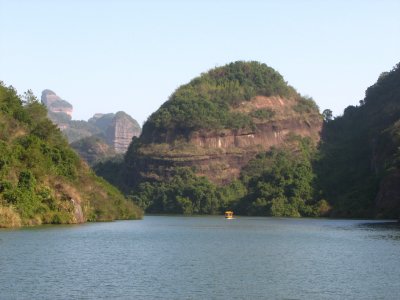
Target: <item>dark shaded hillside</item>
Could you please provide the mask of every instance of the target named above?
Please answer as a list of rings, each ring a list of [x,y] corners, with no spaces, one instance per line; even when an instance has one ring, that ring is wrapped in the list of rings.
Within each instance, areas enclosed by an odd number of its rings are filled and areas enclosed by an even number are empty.
[[[10,227],[24,225],[33,225],[45,223],[81,223],[87,221],[139,218],[142,212],[131,202],[125,199],[120,192],[102,179],[94,175],[90,169],[80,159],[70,147],[58,128],[46,117],[47,111],[30,92],[26,93],[23,101],[13,88],[7,88],[1,82],[0,87],[0,227]]]
[[[115,151],[109,144],[105,142],[105,137],[102,135],[94,135],[87,137],[83,138],[71,143],[70,145],[79,155],[83,159],[91,166],[103,160],[107,160],[117,155]]]
[[[319,161],[317,170],[321,187],[326,197],[334,205],[334,214],[338,216],[365,217],[376,217],[397,218],[400,214],[400,101],[400,65],[397,65],[392,71],[383,73],[375,84],[367,89],[365,99],[360,102],[360,106],[350,106],[344,111],[344,115],[324,124]]]

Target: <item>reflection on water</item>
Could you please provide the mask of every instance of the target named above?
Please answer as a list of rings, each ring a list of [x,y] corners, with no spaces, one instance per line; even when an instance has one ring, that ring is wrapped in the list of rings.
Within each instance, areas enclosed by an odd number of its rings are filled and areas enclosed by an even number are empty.
[[[400,222],[396,221],[390,221],[386,222],[375,222],[359,224],[358,227],[365,230],[371,231],[372,233],[370,237],[373,238],[379,239],[394,240],[400,241]]]
[[[362,227],[369,228],[376,230],[400,230],[400,222],[396,221],[377,222],[375,221],[376,222],[367,223],[363,223],[358,226]]]

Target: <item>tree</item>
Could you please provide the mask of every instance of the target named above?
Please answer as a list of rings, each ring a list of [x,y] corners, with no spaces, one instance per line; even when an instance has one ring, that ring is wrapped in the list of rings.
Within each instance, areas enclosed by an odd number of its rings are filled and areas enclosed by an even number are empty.
[[[27,90],[21,98],[22,98],[22,102],[25,104],[31,104],[37,102],[39,101],[32,91],[33,90],[29,90],[31,89]]]
[[[327,122],[332,121],[333,117],[333,114],[331,110],[329,109],[325,109],[322,114],[325,122]]]

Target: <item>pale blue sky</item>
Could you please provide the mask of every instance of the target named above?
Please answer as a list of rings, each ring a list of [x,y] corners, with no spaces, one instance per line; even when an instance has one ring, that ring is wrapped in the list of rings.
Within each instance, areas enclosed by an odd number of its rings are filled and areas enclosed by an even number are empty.
[[[12,85],[21,93],[30,88],[39,98],[43,89],[50,88],[74,106],[74,119],[87,119],[97,112],[113,112],[124,110],[141,123],[166,100],[177,87],[211,68],[238,60],[255,60],[265,63],[280,72],[288,82],[302,94],[312,96],[321,109],[331,108],[337,116],[350,104],[355,105],[364,97],[365,89],[375,82],[380,73],[389,70],[400,61],[400,0],[320,1],[250,1],[182,1],[84,1],[0,0],[0,79],[8,85]]]

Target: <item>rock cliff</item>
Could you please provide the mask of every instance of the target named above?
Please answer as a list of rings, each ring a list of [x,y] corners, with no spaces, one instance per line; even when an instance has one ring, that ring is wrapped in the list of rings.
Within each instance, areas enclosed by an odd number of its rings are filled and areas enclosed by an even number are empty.
[[[296,135],[310,138],[316,143],[319,139],[319,134],[322,124],[322,119],[314,102],[310,99],[302,97],[292,88],[288,86],[277,72],[263,64],[255,63],[238,62],[212,70],[178,89],[162,107],[150,117],[143,127],[143,134],[133,144],[127,154],[126,164],[131,166],[131,175],[139,181],[148,180],[161,180],[169,176],[176,167],[194,167],[197,175],[204,175],[217,184],[225,184],[238,177],[241,170],[256,154],[284,144],[288,136]]]
[[[124,112],[120,111],[115,114],[112,119],[110,126],[106,130],[106,137],[108,142],[114,149],[116,153],[125,153],[127,150],[134,136],[136,137],[140,135],[141,131],[140,124],[130,116]]]
[[[242,168],[258,153],[266,151],[274,146],[278,147],[284,144],[289,135],[298,135],[304,137],[309,137],[316,143],[319,139],[319,135],[322,125],[322,121],[317,111],[306,116],[293,113],[293,107],[295,101],[283,98],[276,98],[284,106],[270,106],[278,117],[267,121],[259,121],[255,123],[253,128],[236,130],[226,129],[218,131],[193,131],[186,140],[181,140],[179,136],[168,135],[163,143],[156,143],[142,144],[136,153],[138,166],[141,171],[139,175],[143,179],[158,179],[168,176],[170,171],[175,167],[183,167],[192,166],[196,168],[196,173],[207,177],[218,184],[225,184],[238,177]],[[274,100],[267,97],[262,97],[266,104]]]
[[[141,134],[141,128],[137,121],[124,112],[111,113],[105,114],[97,113],[87,121],[83,121],[71,120],[73,109],[72,105],[66,101],[61,99],[56,93],[46,88],[42,93],[41,101],[48,108],[48,117],[60,128],[71,144],[74,149],[86,160],[90,163],[94,163],[97,160],[117,154],[125,153],[133,137]]]
[[[56,113],[56,114],[61,113],[66,114],[71,120],[73,111],[73,106],[68,102],[62,99],[54,92],[51,90],[47,89],[42,92],[41,100],[43,104],[47,107],[49,112]]]

